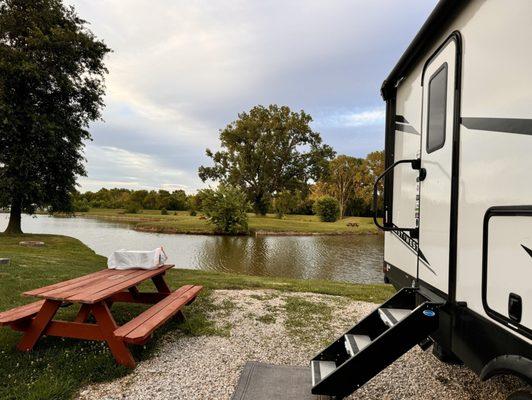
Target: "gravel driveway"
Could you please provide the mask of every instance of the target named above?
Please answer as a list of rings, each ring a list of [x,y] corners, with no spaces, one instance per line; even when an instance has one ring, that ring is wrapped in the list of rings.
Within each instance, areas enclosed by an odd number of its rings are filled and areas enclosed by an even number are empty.
[[[221,324],[231,323],[231,332],[228,337],[208,336],[188,337],[175,332],[169,333],[162,339],[155,355],[148,360],[141,362],[133,373],[112,382],[85,387],[79,394],[79,399],[154,399],[225,400],[231,397],[242,367],[249,360],[288,365],[308,365],[309,360],[327,343],[375,308],[375,304],[354,301],[341,297],[304,293],[289,293],[270,290],[218,290],[212,294],[215,304],[224,305],[210,315]],[[492,400],[504,399],[507,394],[518,387],[519,382],[511,378],[497,378],[489,382],[481,382],[476,375],[466,368],[441,364],[429,351],[425,352],[416,347],[405,355],[352,395],[349,400],[383,399]]]

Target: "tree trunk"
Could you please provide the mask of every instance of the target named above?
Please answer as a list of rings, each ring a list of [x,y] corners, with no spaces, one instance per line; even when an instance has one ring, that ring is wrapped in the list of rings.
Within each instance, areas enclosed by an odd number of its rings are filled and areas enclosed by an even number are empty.
[[[11,205],[9,222],[7,227],[4,233],[9,234],[22,234],[21,225],[21,215],[22,209],[21,205],[19,201],[14,201],[12,205]]]
[[[260,194],[256,194],[254,197],[253,206],[255,214],[265,216],[267,213],[268,209],[268,205],[265,199],[264,200],[264,195]]]

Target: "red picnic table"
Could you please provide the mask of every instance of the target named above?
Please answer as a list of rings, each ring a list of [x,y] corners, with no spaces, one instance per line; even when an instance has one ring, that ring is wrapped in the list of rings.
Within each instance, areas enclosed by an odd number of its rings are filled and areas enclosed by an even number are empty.
[[[165,265],[153,270],[136,269],[124,270],[106,269],[87,275],[26,292],[24,296],[33,296],[45,299],[0,313],[0,325],[6,325],[15,330],[25,332],[17,347],[23,351],[30,351],[42,335],[66,337],[80,339],[106,341],[117,363],[133,368],[136,363],[126,343],[144,344],[155,330],[173,316],[183,319],[182,308],[194,301],[202,286],[186,285],[172,292],[164,279],[165,272],[174,265]],[[113,302],[126,302],[150,304],[154,305],[122,326],[117,325],[110,311]],[[80,308],[74,321],[65,321],[53,319],[61,304],[79,304]],[[154,284],[158,292],[142,293],[136,287],[150,278]],[[95,319],[95,323],[87,322],[91,313]]]

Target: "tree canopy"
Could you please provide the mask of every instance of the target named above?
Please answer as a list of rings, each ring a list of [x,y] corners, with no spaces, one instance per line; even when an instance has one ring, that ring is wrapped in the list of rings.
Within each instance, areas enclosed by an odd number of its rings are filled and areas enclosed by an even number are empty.
[[[87,208],[95,208],[126,209],[133,205],[138,209],[158,209],[175,210],[173,211],[185,210],[189,208],[190,197],[182,190],[175,190],[171,192],[164,190],[152,191],[142,190],[132,191],[134,190],[116,188],[112,189],[103,188],[96,192],[73,193],[72,198],[74,207],[74,211],[88,211]]]
[[[309,182],[320,179],[327,171],[327,162],[334,156],[334,152],[330,146],[323,144],[320,134],[312,130],[309,124],[312,120],[311,116],[303,111],[293,113],[288,106],[269,105],[269,107],[257,106],[238,115],[238,119],[225,127],[220,133],[221,150],[214,153],[207,148],[206,154],[214,161],[214,166],[200,166],[199,175],[202,180],[216,180],[240,187],[247,193],[256,213],[266,214],[273,194],[284,191],[307,190]]]
[[[351,215],[369,215],[370,213],[373,201],[373,185],[377,178],[384,170],[384,151],[375,151],[368,154],[365,159],[342,155],[337,156],[335,159],[331,160],[328,166],[328,173],[325,178],[317,182],[313,187],[313,198],[315,199],[325,195],[331,196],[338,200],[340,208],[340,216]],[[380,197],[378,202],[379,210],[382,210],[382,201],[383,185],[380,181],[379,186]]]
[[[364,175],[368,172],[363,159],[344,155],[340,155],[331,161],[329,165],[329,172],[327,181],[328,189],[331,195],[337,199],[339,204],[340,218],[344,217],[346,208],[349,201],[355,198],[363,184]]]
[[[22,212],[33,213],[38,207],[47,208],[51,211],[68,211],[70,207],[70,194],[76,189],[76,176],[85,174],[83,152],[83,141],[91,138],[88,129],[89,122],[100,118],[104,92],[104,76],[107,72],[103,60],[110,49],[86,28],[86,22],[77,16],[73,8],[64,6],[60,0],[0,0],[0,149],[0,207],[9,207],[11,212],[9,225],[6,232],[21,233],[20,220]]]

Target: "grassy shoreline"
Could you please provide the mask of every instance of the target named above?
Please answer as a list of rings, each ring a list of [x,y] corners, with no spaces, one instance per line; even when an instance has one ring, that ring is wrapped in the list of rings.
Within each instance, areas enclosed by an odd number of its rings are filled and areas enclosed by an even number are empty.
[[[82,386],[92,383],[112,380],[132,372],[116,365],[105,344],[50,337],[42,339],[33,351],[26,353],[19,352],[14,348],[21,334],[4,327],[0,329],[0,399],[68,399],[73,397]],[[202,284],[205,288],[198,300],[185,311],[187,319],[184,323],[171,322],[156,332],[154,338],[145,346],[131,347],[137,360],[148,359],[156,347],[159,336],[170,331],[178,335],[227,335],[230,327],[218,328],[208,315],[217,308],[209,298],[214,289],[274,289],[286,292],[309,292],[348,297],[357,300],[380,303],[394,292],[389,285],[367,285],[315,280],[309,281],[292,279],[261,277],[193,270],[175,270],[168,272],[168,282],[173,289],[188,283]],[[78,240],[69,237],[50,235],[0,235],[0,257],[11,258],[11,264],[0,269],[0,311],[36,300],[20,296],[24,291],[89,273],[106,267],[106,259],[96,254]],[[113,314],[119,324],[130,319],[143,310],[146,306],[131,304],[116,304],[113,308]],[[39,240],[47,243],[44,247],[30,248],[17,245],[22,240]],[[61,318],[73,318],[77,310],[74,306],[61,309]]]
[[[271,214],[264,216],[258,216],[249,213],[249,221],[250,235],[263,236],[297,236],[330,235],[358,235],[379,234],[378,230],[373,223],[372,217],[348,217],[333,223],[322,222],[314,215],[288,215],[281,219]],[[145,210],[137,214],[128,214],[118,209],[91,209],[90,211],[75,214],[79,216],[132,224],[135,230],[156,233],[213,235],[217,234],[212,226],[205,217],[200,214],[196,216],[191,216],[185,211],[171,212],[167,215],[161,215],[159,210]]]

